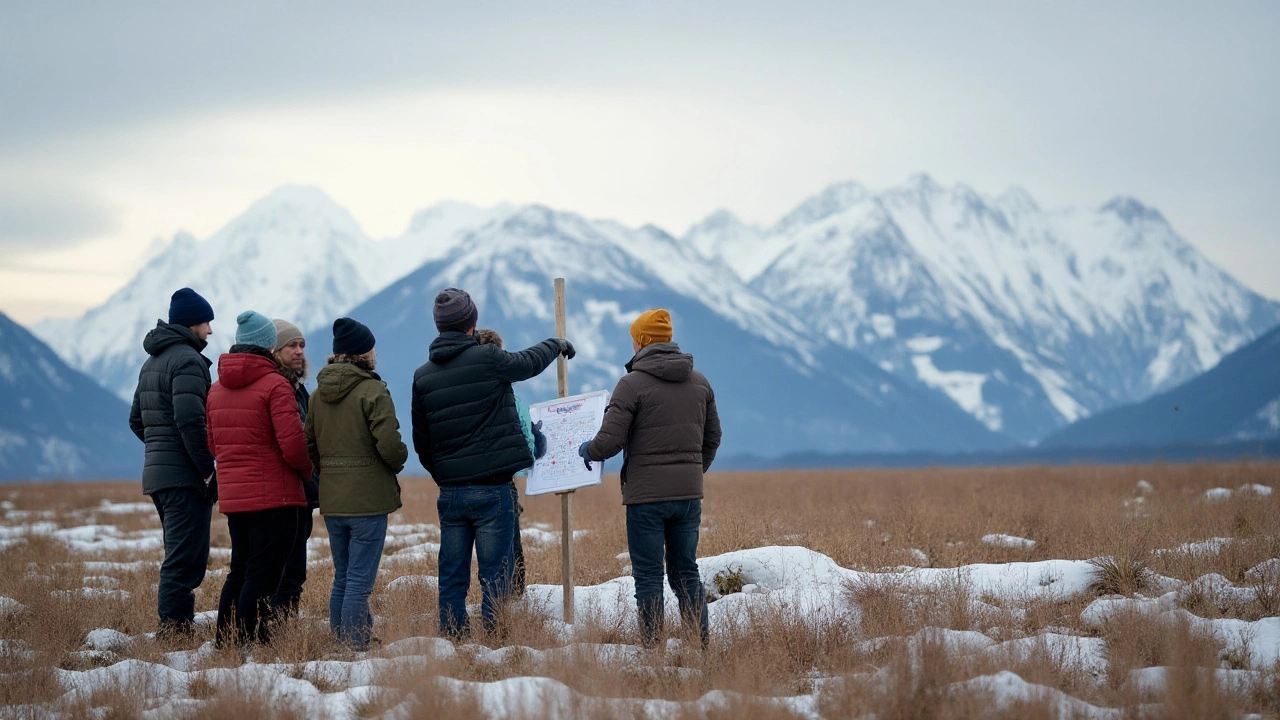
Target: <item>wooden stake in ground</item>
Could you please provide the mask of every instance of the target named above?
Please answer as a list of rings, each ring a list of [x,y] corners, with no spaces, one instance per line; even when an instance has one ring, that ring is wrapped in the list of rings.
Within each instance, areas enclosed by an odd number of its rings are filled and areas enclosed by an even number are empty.
[[[563,615],[564,623],[574,624],[574,569],[571,497],[573,491],[558,493],[561,499],[562,523],[562,559]],[[563,278],[555,278],[554,286],[556,337],[566,338],[565,292],[565,282]],[[561,354],[557,359],[558,397],[563,398],[568,395],[568,367],[566,358]]]

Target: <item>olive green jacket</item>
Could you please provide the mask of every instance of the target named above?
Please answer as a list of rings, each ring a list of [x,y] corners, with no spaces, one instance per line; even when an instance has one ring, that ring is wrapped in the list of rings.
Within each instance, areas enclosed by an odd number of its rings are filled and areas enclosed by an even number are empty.
[[[305,424],[307,447],[313,463],[319,471],[320,510],[323,515],[346,516],[367,516],[388,514],[401,507],[400,488],[395,475],[403,469],[409,451],[401,438],[392,400],[386,385],[376,374],[345,361],[325,366],[317,376],[318,387],[313,395]]]

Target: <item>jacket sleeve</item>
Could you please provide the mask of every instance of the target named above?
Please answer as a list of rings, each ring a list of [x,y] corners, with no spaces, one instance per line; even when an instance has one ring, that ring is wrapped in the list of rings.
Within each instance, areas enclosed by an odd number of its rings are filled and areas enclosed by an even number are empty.
[[[291,388],[286,380],[280,375],[279,382],[273,382],[268,395],[268,406],[275,437],[286,462],[297,471],[301,479],[309,478],[313,470],[297,403]]]
[[[214,456],[210,449],[207,428],[206,403],[209,386],[206,373],[193,360],[180,365],[175,369],[171,383],[173,416],[185,449],[202,478],[208,478],[214,472]]]
[[[522,351],[510,353],[495,347],[498,359],[497,371],[500,379],[512,383],[523,381],[539,375],[559,356],[559,342],[553,338],[548,339]]]
[[[144,426],[142,421],[142,417],[140,405],[140,397],[141,385],[134,392],[129,418],[129,425],[132,432],[141,440],[145,442]]]
[[[320,458],[318,452],[318,445],[316,439],[314,423],[314,415],[309,412],[304,423],[304,435],[306,443],[308,456],[312,463],[314,470],[318,471],[320,467]]]
[[[428,473],[434,475],[431,453],[431,447],[427,416],[424,397],[418,392],[416,376],[411,396],[411,430],[413,446],[420,463]]]
[[[714,460],[722,438],[722,432],[714,395],[708,383],[708,399],[706,409],[706,417],[703,434],[702,463],[704,472],[708,471]]]
[[[637,399],[634,390],[624,377],[617,385],[606,409],[601,428],[588,446],[588,454],[592,460],[602,461],[614,456],[626,447],[637,407]]]
[[[402,440],[393,402],[386,385],[377,381],[372,382],[378,382],[379,388],[366,403],[365,413],[370,431],[375,441],[377,451],[385,463],[396,473],[402,472],[408,456],[408,449]]]

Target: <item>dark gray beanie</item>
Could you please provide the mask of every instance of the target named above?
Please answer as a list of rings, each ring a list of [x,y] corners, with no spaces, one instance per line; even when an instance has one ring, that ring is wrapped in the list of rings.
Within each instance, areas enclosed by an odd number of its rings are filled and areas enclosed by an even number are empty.
[[[466,332],[475,326],[478,315],[477,309],[468,293],[463,290],[455,288],[446,288],[438,293],[435,299],[433,310],[434,321],[439,332],[452,331]]]

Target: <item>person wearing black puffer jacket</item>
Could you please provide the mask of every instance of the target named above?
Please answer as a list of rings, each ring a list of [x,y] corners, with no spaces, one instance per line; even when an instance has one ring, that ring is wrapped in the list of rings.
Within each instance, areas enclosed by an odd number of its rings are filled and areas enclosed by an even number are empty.
[[[439,552],[439,619],[441,634],[456,639],[470,632],[465,600],[469,589],[472,552],[476,554],[482,594],[481,611],[486,631],[495,630],[498,607],[511,594],[516,508],[510,486],[514,473],[533,465],[533,456],[524,434],[511,384],[540,375],[560,354],[572,359],[575,350],[567,340],[550,338],[520,352],[510,353],[495,345],[480,345],[474,336],[478,312],[467,292],[449,287],[436,296],[433,313],[439,336],[430,344],[429,361],[415,371],[412,393],[412,433],[415,452],[440,489],[437,505],[441,529],[441,548]]]
[[[215,314],[208,302],[191,288],[183,288],[172,294],[168,322],[158,320],[156,327],[147,334],[142,344],[149,357],[142,366],[128,421],[134,434],[145,443],[145,457],[142,481],[144,494],[152,498],[163,528],[165,556],[159,572],[158,607],[160,635],[189,635],[194,628],[195,589],[203,582],[209,552],[212,497],[210,491],[215,462],[206,437],[206,400],[211,384],[210,361],[203,356]]]

